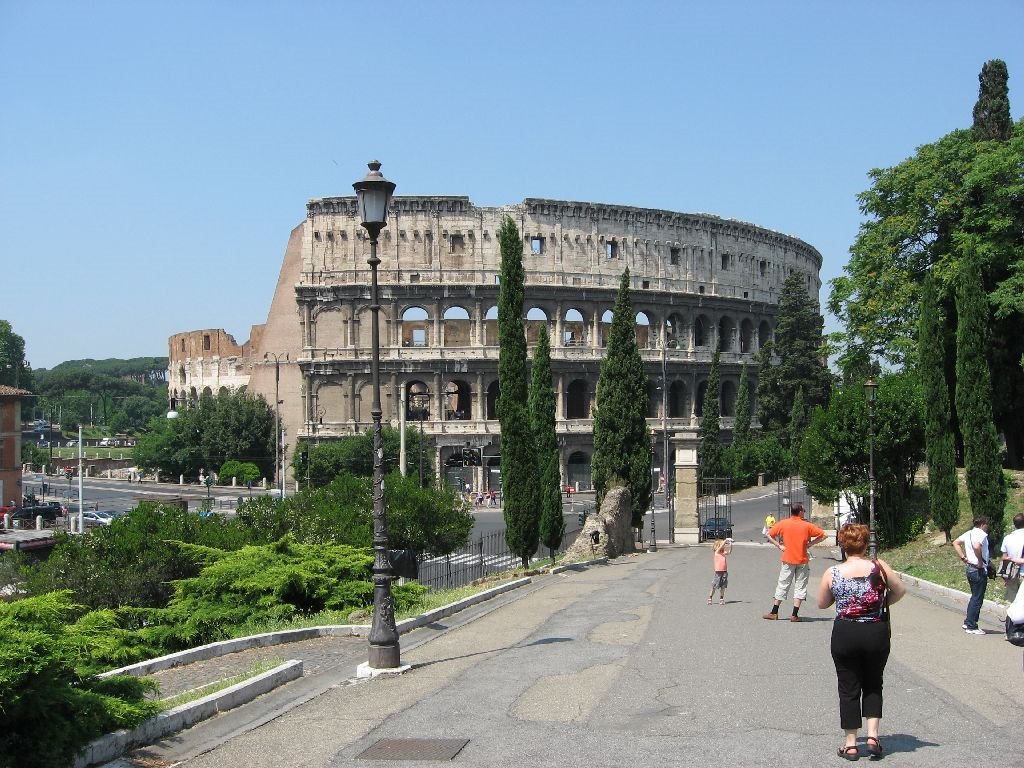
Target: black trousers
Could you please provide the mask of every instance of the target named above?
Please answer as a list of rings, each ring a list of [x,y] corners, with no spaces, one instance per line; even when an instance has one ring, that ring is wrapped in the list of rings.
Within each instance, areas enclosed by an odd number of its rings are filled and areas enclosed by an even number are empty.
[[[831,640],[831,653],[835,664],[838,684],[840,720],[842,729],[860,729],[863,718],[882,717],[882,692],[884,671],[890,651],[890,626],[888,620],[868,623],[838,619],[834,622]]]

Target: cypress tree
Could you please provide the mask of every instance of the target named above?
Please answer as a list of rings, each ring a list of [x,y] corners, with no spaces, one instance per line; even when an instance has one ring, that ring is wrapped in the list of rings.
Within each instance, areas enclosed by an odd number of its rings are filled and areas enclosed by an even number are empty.
[[[990,522],[990,543],[997,546],[1003,534],[1006,491],[1002,473],[997,437],[992,416],[992,389],[986,353],[989,345],[987,296],[983,288],[981,270],[973,249],[963,261],[956,289],[957,330],[956,339],[956,407],[963,438],[967,489],[973,514],[987,516]]]
[[[631,495],[634,527],[639,527],[651,500],[651,473],[650,436],[646,420],[649,396],[642,360],[636,343],[635,320],[629,296],[629,269],[622,276],[613,311],[613,316],[606,356],[601,365],[596,390],[596,404],[593,422],[594,452],[592,462],[592,478],[599,506],[607,490],[616,485],[627,486]]]
[[[556,402],[552,381],[549,338],[546,326],[542,325],[531,368],[529,391],[529,408],[540,473],[540,509],[539,534],[540,540],[548,549],[553,563],[555,553],[562,543],[565,531],[565,525],[562,509],[559,458],[556,430]]]
[[[732,444],[738,449],[750,443],[751,429],[751,409],[749,388],[748,369],[745,362],[741,369],[741,374],[738,388]]]
[[[996,59],[985,63],[979,75],[979,96],[973,110],[973,128],[978,138],[982,140],[1006,141],[1012,134],[1013,129],[1008,94],[1008,70],[1004,61]]]
[[[825,364],[822,348],[823,318],[811,301],[806,288],[806,278],[803,273],[794,272],[786,280],[781,291],[773,344],[760,352],[758,377],[758,414],[763,432],[786,439],[794,399],[798,388],[802,386],[807,409],[812,410],[817,405],[827,406],[831,389],[831,376]],[[771,365],[770,354],[779,357],[779,365]]]
[[[522,240],[513,219],[505,216],[498,233],[501,256],[498,314],[499,356],[498,370],[499,390],[497,409],[501,435],[501,469],[506,541],[511,551],[520,557],[525,568],[538,547],[540,507],[537,460],[528,411],[527,354],[523,316],[525,281]]]
[[[791,468],[799,475],[799,453],[803,434],[809,422],[808,413],[805,403],[803,387],[799,387],[795,396],[791,412],[788,433],[788,440],[791,459]]]
[[[716,348],[706,385],[699,430],[698,461],[698,469],[701,480],[724,476],[723,457],[723,448],[720,441],[720,394],[719,349]]]
[[[928,404],[925,410],[926,461],[928,468],[929,508],[933,524],[944,532],[948,544],[951,540],[951,530],[958,520],[959,504],[955,462],[954,435],[951,420],[949,392],[945,376],[945,348],[944,335],[945,325],[939,305],[934,277],[929,271],[923,282],[918,335],[919,372],[924,402]]]

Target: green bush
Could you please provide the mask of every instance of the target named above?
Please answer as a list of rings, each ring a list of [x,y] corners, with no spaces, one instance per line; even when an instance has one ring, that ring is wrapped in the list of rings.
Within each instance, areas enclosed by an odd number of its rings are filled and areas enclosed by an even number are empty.
[[[0,737],[0,765],[22,768],[46,768],[69,765],[77,753],[94,738],[117,729],[133,727],[158,710],[158,704],[145,701],[144,694],[154,686],[144,679],[126,676],[100,679],[82,669],[83,651],[101,640],[102,624],[75,619],[83,610],[72,603],[68,592],[56,592],[11,603],[0,603],[0,710],[4,716]]]

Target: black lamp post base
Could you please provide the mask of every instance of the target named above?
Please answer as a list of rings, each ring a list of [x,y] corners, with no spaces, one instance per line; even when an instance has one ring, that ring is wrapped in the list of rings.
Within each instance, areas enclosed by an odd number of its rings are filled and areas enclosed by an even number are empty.
[[[368,666],[375,670],[388,670],[401,668],[400,646],[396,645],[373,645],[369,645]]]

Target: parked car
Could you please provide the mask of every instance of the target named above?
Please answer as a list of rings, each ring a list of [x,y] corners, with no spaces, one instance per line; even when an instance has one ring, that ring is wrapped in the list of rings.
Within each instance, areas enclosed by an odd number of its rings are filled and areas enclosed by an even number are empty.
[[[98,444],[99,447],[110,447],[114,444],[114,440],[111,438],[107,438],[105,437],[100,440]]]
[[[77,440],[70,440],[65,443],[66,447],[73,447],[77,446]]]
[[[732,538],[733,532],[731,521],[725,517],[715,517],[706,519],[701,526],[701,540]]]
[[[16,510],[11,516],[12,520],[17,521],[34,521],[37,516],[41,516],[45,522],[55,522],[60,510],[59,504],[56,508],[49,505],[39,506],[41,505],[30,506],[26,505]]]
[[[114,518],[112,514],[108,512],[98,511],[87,511],[82,513],[83,524],[87,526],[106,525],[110,525]]]

